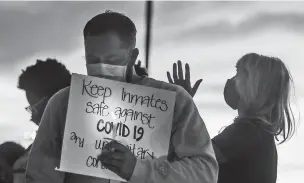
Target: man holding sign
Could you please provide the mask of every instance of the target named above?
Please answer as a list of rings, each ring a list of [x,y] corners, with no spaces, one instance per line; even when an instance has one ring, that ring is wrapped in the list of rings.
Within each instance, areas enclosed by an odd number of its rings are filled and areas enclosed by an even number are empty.
[[[136,157],[130,149],[115,140],[105,145],[102,152],[96,157],[105,167],[113,172],[123,179],[133,183],[217,183],[218,167],[209,134],[190,95],[181,87],[149,78],[145,76],[137,76],[133,71],[133,67],[139,53],[137,48],[135,48],[136,38],[136,28],[133,22],[127,17],[119,13],[111,12],[107,12],[98,15],[91,19],[86,25],[84,29],[84,37],[87,69],[88,75],[113,80],[170,91],[176,93],[176,99],[172,114],[173,112],[171,134],[168,134],[170,144],[167,156],[150,159],[141,159]],[[67,135],[65,130],[66,126],[66,121],[71,115],[67,114],[71,109],[78,108],[70,103],[68,108],[69,98],[72,93],[68,87],[55,94],[50,100],[43,115],[36,138],[33,145],[29,158],[26,176],[26,183],[108,183],[110,180],[85,175],[63,172],[54,170],[61,165],[60,161],[65,161],[65,159],[60,159],[66,151],[63,139]],[[84,140],[74,134],[73,139],[79,139],[79,146],[84,146]],[[110,96],[110,90],[106,93],[106,88],[102,88],[104,93],[97,93],[104,96]],[[145,118],[149,121],[154,117],[146,115]],[[73,164],[77,167],[76,163],[69,160],[68,164]],[[98,110],[99,114],[103,114],[104,111]],[[166,109],[160,106],[159,110]],[[71,87],[75,86],[72,81]]]

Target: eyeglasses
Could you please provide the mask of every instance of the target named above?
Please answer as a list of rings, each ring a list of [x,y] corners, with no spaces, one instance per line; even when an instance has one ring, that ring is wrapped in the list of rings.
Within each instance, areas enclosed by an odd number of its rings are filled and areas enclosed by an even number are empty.
[[[48,97],[45,97],[43,98],[32,106],[29,106],[25,107],[25,110],[30,113],[33,114],[31,113],[36,113],[38,111],[37,107],[48,99]]]

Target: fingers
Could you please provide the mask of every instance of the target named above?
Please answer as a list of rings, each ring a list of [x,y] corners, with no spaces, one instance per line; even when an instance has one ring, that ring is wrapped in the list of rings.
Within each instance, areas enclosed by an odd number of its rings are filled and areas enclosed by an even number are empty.
[[[179,59],[178,64],[178,76],[180,80],[183,80],[184,76],[183,75],[183,70],[181,61]]]
[[[124,160],[124,154],[121,152],[101,152],[103,153],[99,156],[97,157],[101,160],[106,159],[110,159],[122,161]]]
[[[138,64],[138,67],[141,67],[141,61],[139,59],[137,66]]]
[[[167,76],[169,83],[172,83],[173,85],[173,80],[172,80],[170,72],[167,72]]]
[[[123,145],[119,143],[114,140],[115,141],[112,141],[104,146],[105,149],[115,149],[115,151],[125,152],[129,150],[128,148]]]
[[[190,83],[190,68],[188,63],[186,63],[185,68],[185,80]]]
[[[201,79],[197,81],[194,86],[192,90],[193,92],[192,96],[193,98],[198,88],[202,81],[202,79]]]
[[[111,166],[121,167],[123,165],[124,161],[124,154],[121,152],[107,152],[105,151],[97,157],[97,160],[102,162],[101,163],[107,168]]]
[[[138,64],[134,64],[134,68],[136,69],[140,69],[141,67],[141,61],[140,60],[136,63]]]
[[[120,172],[120,167],[119,166],[115,166],[110,164],[102,163],[103,166],[113,172],[117,174]]]
[[[177,76],[177,66],[175,62],[173,65],[173,78],[175,83],[176,83],[178,79]]]
[[[105,159],[100,160],[104,166],[111,165],[112,166],[121,167],[122,166],[124,161],[123,160],[119,160],[111,159],[103,158]]]

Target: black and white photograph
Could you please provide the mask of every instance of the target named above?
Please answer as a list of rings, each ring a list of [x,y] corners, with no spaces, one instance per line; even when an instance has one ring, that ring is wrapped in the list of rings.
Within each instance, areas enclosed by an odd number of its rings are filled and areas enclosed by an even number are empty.
[[[0,1],[0,183],[302,183],[304,178],[304,129],[303,125],[304,101],[304,1],[150,1]]]

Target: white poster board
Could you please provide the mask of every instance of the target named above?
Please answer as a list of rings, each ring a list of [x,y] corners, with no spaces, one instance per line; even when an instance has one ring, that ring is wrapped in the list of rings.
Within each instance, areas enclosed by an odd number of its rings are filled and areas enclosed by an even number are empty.
[[[103,146],[110,141],[103,138],[113,138],[113,126],[117,124],[117,132],[116,140],[123,142],[134,154],[139,159],[151,159],[166,156],[168,153],[176,94],[172,91],[164,90],[143,86],[77,74],[73,74],[71,84],[67,115],[64,133],[60,166],[59,171],[79,174],[114,180],[125,181],[117,175],[109,170],[103,167],[101,163],[96,160],[97,156],[101,153]]]

